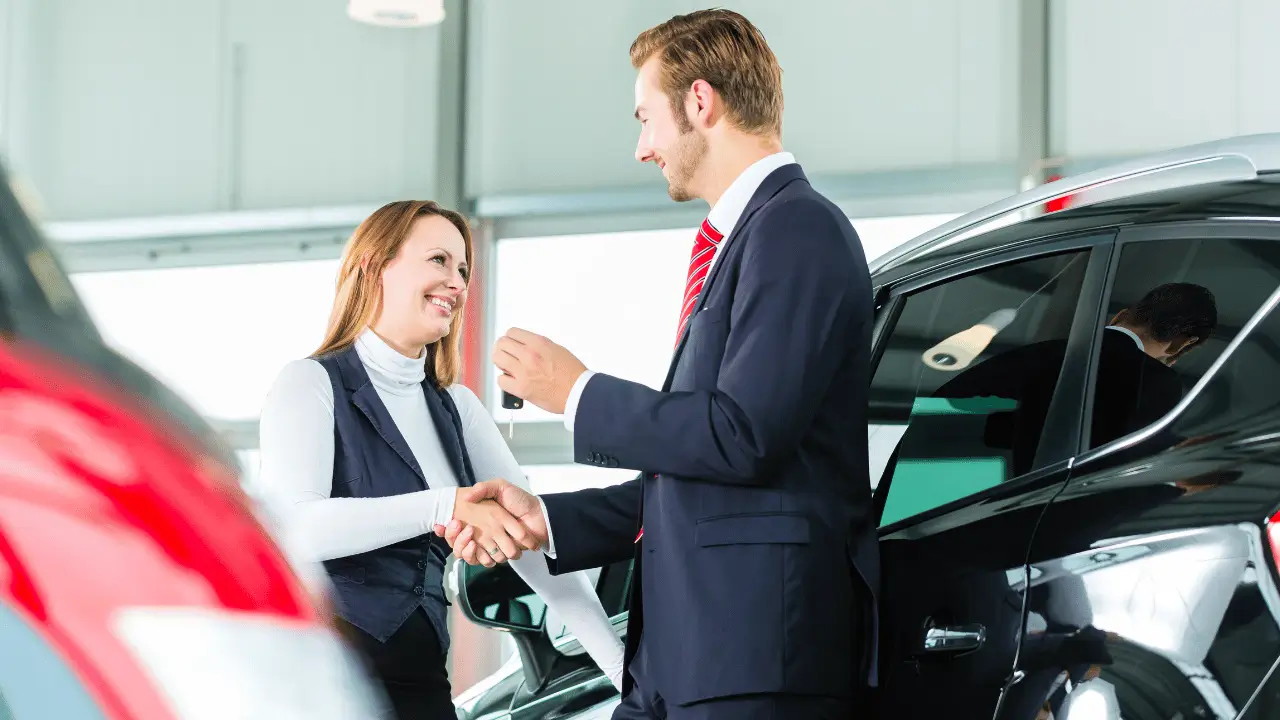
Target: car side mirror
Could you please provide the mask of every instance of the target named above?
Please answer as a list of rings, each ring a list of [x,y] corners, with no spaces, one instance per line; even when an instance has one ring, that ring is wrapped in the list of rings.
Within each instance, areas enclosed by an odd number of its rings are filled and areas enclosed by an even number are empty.
[[[480,625],[513,632],[538,633],[542,630],[546,615],[546,604],[506,562],[493,567],[473,566],[458,562],[455,567],[458,573],[457,601],[465,616],[470,620]]]
[[[506,562],[489,569],[456,561],[450,574],[455,585],[456,601],[466,618],[479,625],[511,633],[519,655],[527,686],[535,693],[542,690],[552,675],[552,668],[561,657],[543,630],[546,617],[546,604]]]

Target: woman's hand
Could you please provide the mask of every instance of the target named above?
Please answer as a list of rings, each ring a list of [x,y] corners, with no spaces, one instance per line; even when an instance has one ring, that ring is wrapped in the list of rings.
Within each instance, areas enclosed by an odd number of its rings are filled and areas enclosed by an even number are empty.
[[[475,502],[468,501],[463,488],[459,488],[455,500],[453,518],[472,528],[473,538],[480,549],[476,554],[480,563],[486,567],[493,567],[498,563],[519,558],[524,550],[536,550],[540,548],[539,539],[531,533],[527,527],[495,501],[486,499]]]

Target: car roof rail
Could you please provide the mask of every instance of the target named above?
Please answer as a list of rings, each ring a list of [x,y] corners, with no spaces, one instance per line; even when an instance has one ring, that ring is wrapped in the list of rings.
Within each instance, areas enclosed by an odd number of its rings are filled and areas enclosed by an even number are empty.
[[[923,233],[881,256],[870,264],[873,273],[889,269],[965,239],[1041,214],[1047,204],[1070,197],[1072,208],[1158,191],[1216,182],[1247,181],[1268,173],[1280,172],[1280,132],[1236,137],[1189,146],[1143,156],[1041,185],[970,212]]]

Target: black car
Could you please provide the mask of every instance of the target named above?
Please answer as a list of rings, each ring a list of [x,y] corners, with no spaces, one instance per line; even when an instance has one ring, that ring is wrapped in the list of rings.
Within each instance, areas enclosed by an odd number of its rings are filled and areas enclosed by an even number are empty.
[[[1280,134],[1252,136],[1185,148],[1051,183],[954,220],[877,260],[872,267],[876,311],[869,430],[883,565],[881,683],[872,699],[881,718],[1123,718],[1129,720],[1280,717],[1280,604],[1275,563],[1280,544],[1280,181]],[[461,569],[457,599],[475,622],[513,632],[520,658],[458,699],[460,718],[607,718],[618,696],[570,638],[551,639],[544,630],[545,608],[509,569]],[[623,630],[630,568],[624,563],[604,569],[597,587]]]

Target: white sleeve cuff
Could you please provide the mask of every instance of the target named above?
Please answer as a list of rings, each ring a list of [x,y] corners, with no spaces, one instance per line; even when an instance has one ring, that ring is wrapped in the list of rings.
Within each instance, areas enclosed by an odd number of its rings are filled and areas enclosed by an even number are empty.
[[[453,490],[453,492],[443,492],[439,493],[434,520],[434,524],[442,525],[447,527],[453,518],[454,514],[455,503],[458,493],[456,489],[452,488],[443,488],[440,490]],[[432,532],[433,529],[429,527],[426,532]]]
[[[578,378],[572,388],[567,399],[563,419],[564,425],[568,431],[573,432],[574,420],[582,393],[587,383],[595,373],[590,370],[585,370]]]
[[[544,522],[547,528],[547,535],[548,541],[544,553],[550,558],[555,559],[556,555],[553,535],[551,530],[551,526],[545,504],[540,496],[538,500],[540,507]]]

